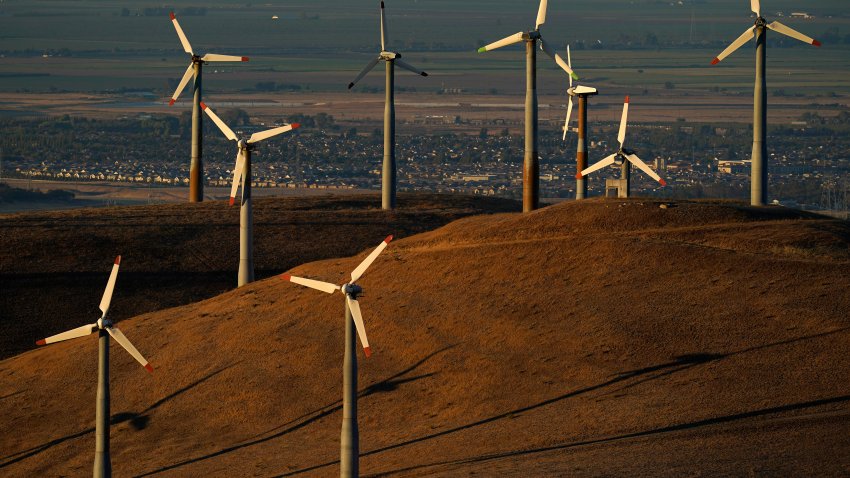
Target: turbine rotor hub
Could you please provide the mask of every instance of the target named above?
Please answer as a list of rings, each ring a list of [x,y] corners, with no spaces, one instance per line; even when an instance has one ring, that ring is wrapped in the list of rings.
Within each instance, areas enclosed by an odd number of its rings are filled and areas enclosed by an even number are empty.
[[[363,290],[359,285],[352,283],[348,283],[343,285],[341,289],[343,293],[347,295],[356,300],[357,296],[361,294]]]

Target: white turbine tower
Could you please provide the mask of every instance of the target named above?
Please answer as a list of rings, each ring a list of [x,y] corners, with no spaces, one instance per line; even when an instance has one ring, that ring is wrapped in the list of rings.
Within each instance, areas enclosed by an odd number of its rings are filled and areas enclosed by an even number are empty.
[[[756,38],[756,68],[754,94],[753,140],[751,168],[751,205],[758,206],[764,205],[768,202],[767,190],[768,176],[766,136],[766,78],[765,74],[766,64],[766,38],[767,30],[771,30],[812,45],[820,47],[821,43],[776,21],[769,24],[760,13],[760,0],[751,0],[751,9],[757,16],[754,26],[749,28],[712,61],[712,66],[717,64],[746,43],[752,38]]]
[[[251,197],[251,153],[254,148],[254,144],[277,135],[299,128],[301,124],[295,123],[255,133],[247,139],[241,139],[202,101],[201,108],[214,122],[229,140],[237,141],[237,152],[236,163],[233,171],[234,175],[230,197],[230,206],[234,204],[237,191],[241,183],[242,188],[240,218],[240,256],[238,278],[238,287],[254,281],[252,216]]]
[[[36,345],[45,345],[89,335],[97,331],[99,335],[99,354],[97,400],[96,411],[96,447],[93,474],[95,478],[111,478],[111,465],[109,439],[110,404],[109,385],[109,336],[113,338],[150,373],[154,370],[148,362],[124,335],[110,320],[106,319],[115,286],[121,258],[117,255],[99,307],[103,315],[94,323],[86,325],[37,341]]]
[[[578,126],[576,131],[578,135],[576,165],[576,174],[580,173],[587,165],[587,100],[589,96],[598,94],[596,88],[581,85],[573,86],[573,77],[569,74],[569,88],[567,91],[569,98],[562,139],[565,140],[569,130],[569,125],[573,108],[573,96],[579,96]],[[576,200],[587,198],[587,181],[579,174],[576,180]],[[571,55],[569,45],[567,47],[567,64],[571,69]]]
[[[578,78],[567,63],[549,45],[544,42],[540,32],[540,27],[545,23],[548,0],[541,0],[539,7],[534,30],[529,32],[519,32],[503,39],[492,43],[478,49],[479,54],[524,41],[526,45],[526,90],[525,113],[525,145],[523,169],[523,211],[528,212],[538,208],[539,204],[539,155],[537,150],[538,128],[538,108],[536,88],[536,45],[540,41],[540,48],[549,56],[563,69],[574,78]]]
[[[602,168],[613,164],[621,166],[622,175],[621,178],[625,183],[622,187],[625,193],[624,197],[629,197],[630,181],[630,163],[635,165],[652,178],[657,181],[663,186],[666,186],[666,181],[657,174],[635,154],[634,150],[624,148],[624,144],[626,132],[629,106],[629,97],[626,96],[619,130],[618,139],[620,146],[619,150],[615,153],[605,158],[594,165],[581,171],[577,176],[577,178],[585,176]]]
[[[194,91],[192,117],[192,129],[190,175],[190,202],[201,202],[203,198],[203,174],[202,151],[202,117],[200,113],[202,74],[202,65],[207,62],[247,62],[249,57],[214,54],[209,53],[202,56],[195,54],[187,38],[179,24],[173,12],[171,12],[170,17],[179,38],[186,53],[191,56],[190,63],[169,103],[173,105],[186,86],[190,78],[194,77]]]
[[[382,174],[382,209],[387,210],[395,209],[396,204],[396,165],[394,148],[395,144],[394,134],[395,128],[394,91],[394,64],[422,76],[427,76],[426,72],[420,70],[401,60],[401,53],[387,50],[388,40],[388,34],[384,12],[384,4],[383,0],[380,4],[380,15],[381,51],[378,57],[368,63],[348,86],[349,90],[377,65],[378,61],[384,61],[386,66],[385,104],[384,119],[384,144]]]
[[[367,358],[371,353],[360,308],[357,298],[362,292],[362,288],[356,283],[392,239],[389,235],[376,249],[371,252],[351,274],[351,281],[340,286],[335,284],[283,274],[282,279],[331,294],[339,289],[345,296],[345,340],[343,394],[343,420],[341,434],[341,477],[359,477],[359,434],[357,420],[357,368],[355,328],[365,352]]]

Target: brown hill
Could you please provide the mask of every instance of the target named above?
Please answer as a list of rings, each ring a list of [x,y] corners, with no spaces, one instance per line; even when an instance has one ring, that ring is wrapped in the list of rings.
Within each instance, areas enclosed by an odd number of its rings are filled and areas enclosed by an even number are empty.
[[[239,252],[239,207],[229,207],[223,200],[192,204],[121,207],[7,215],[0,219],[0,279],[4,289],[0,303],[0,359],[31,349],[38,337],[59,332],[99,317],[98,305],[114,255],[122,254],[124,259],[112,314],[116,320],[209,298],[236,287]],[[392,212],[381,211],[379,196],[371,195],[254,199],[256,278],[268,277],[305,262],[356,254],[390,230],[403,237],[437,228],[457,218],[475,214],[521,210],[516,201],[455,195],[399,194],[399,208]],[[32,326],[19,327],[24,320]]]
[[[656,200],[593,200],[554,206],[533,213],[469,217],[435,231],[393,242],[360,282],[366,292],[361,301],[374,354],[360,363],[361,473],[372,476],[840,476],[850,471],[850,224],[782,209],[685,202],[663,209]],[[333,476],[338,474],[343,312],[341,295],[329,296],[272,277],[199,303],[143,315],[122,322],[122,328],[157,368],[151,377],[122,350],[112,352],[113,462],[116,476]],[[85,476],[92,465],[96,348],[94,338],[58,344],[0,361],[0,472],[5,476]],[[340,283],[365,254],[317,262],[293,268],[295,274]]]

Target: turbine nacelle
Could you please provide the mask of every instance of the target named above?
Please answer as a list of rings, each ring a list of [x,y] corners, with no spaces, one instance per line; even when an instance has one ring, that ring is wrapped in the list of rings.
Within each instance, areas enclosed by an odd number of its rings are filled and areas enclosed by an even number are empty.
[[[115,324],[109,319],[103,318],[97,320],[96,324],[98,329],[103,329],[111,327]]]
[[[572,87],[567,90],[567,92],[570,96],[583,95],[598,95],[598,91],[596,88],[580,85],[578,86]]]
[[[381,51],[380,55],[379,55],[381,60],[386,61],[391,61],[401,57],[403,56],[399,53],[390,51]]]

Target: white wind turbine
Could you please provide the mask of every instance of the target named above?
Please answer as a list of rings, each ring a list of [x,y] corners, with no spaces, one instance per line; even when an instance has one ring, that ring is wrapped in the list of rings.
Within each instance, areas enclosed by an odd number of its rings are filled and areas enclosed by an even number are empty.
[[[746,43],[752,38],[756,38],[756,72],[755,77],[754,100],[753,141],[751,163],[751,205],[760,206],[767,204],[767,186],[768,178],[766,136],[766,78],[765,74],[766,64],[766,34],[768,29],[812,45],[819,47],[821,43],[776,21],[769,24],[760,13],[760,0],[751,0],[751,9],[757,16],[754,26],[749,28],[712,61],[712,66],[717,64]]]
[[[295,123],[259,132],[254,133],[247,139],[240,139],[205,103],[201,102],[201,108],[213,121],[229,140],[237,141],[237,152],[236,163],[233,171],[234,175],[230,197],[230,206],[234,204],[237,191],[241,183],[242,188],[240,218],[240,257],[238,277],[238,287],[254,281],[253,252],[252,209],[251,204],[251,153],[254,148],[254,144],[277,135],[299,128],[301,124]]]
[[[202,151],[202,117],[200,113],[202,74],[202,65],[207,62],[247,62],[249,57],[214,54],[208,53],[202,56],[195,54],[175,15],[171,12],[170,17],[179,38],[186,53],[191,56],[190,63],[170,101],[169,105],[173,105],[186,86],[190,78],[194,77],[194,91],[192,117],[192,130],[190,176],[190,202],[201,202],[203,198],[203,174]]]
[[[573,86],[573,77],[569,74],[569,88],[567,91],[569,98],[562,139],[565,140],[569,130],[569,125],[573,108],[573,96],[579,96],[578,127],[575,131],[578,133],[576,173],[580,173],[587,165],[587,101],[589,96],[597,95],[599,91],[595,88],[581,85]],[[587,195],[587,182],[584,177],[579,175],[576,180],[576,200],[585,199]],[[568,44],[567,49],[567,64],[572,69],[570,48]]]
[[[371,252],[351,274],[351,280],[340,286],[335,284],[293,276],[287,273],[282,275],[282,279],[331,294],[339,289],[345,296],[345,340],[343,394],[343,421],[341,435],[341,477],[357,477],[359,472],[359,435],[357,421],[357,360],[355,351],[356,341],[354,329],[359,337],[367,358],[371,353],[360,308],[357,298],[362,292],[362,288],[355,283],[391,241],[393,236],[388,236],[376,249]]]
[[[625,181],[625,197],[629,197],[630,177],[630,163],[635,165],[649,176],[660,183],[662,186],[666,186],[666,181],[657,174],[645,163],[636,155],[634,150],[626,149],[624,146],[627,124],[629,105],[629,97],[626,96],[619,130],[618,139],[620,146],[617,152],[605,158],[594,165],[581,171],[576,177],[580,178],[607,166],[614,164],[622,167],[622,174],[621,179]]]
[[[396,204],[396,172],[394,128],[395,124],[394,95],[394,64],[422,76],[428,76],[426,72],[420,70],[401,60],[401,53],[387,50],[388,40],[388,34],[384,12],[384,1],[380,2],[380,17],[381,51],[378,57],[368,63],[348,86],[349,90],[377,65],[378,61],[384,61],[386,66],[385,102],[384,121],[384,143],[382,173],[382,209],[387,210],[395,209]]]
[[[524,41],[526,45],[526,90],[525,113],[525,144],[523,174],[523,211],[528,212],[539,207],[539,155],[537,150],[538,128],[538,108],[536,88],[536,45],[540,41],[540,48],[573,78],[578,79],[572,69],[560,56],[557,52],[544,42],[540,32],[540,27],[545,23],[548,0],[541,0],[539,7],[534,30],[529,32],[519,32],[503,39],[492,43],[478,49],[479,54],[485,52]]]
[[[99,353],[96,416],[96,447],[93,474],[95,478],[111,478],[111,465],[109,439],[110,404],[109,383],[109,336],[113,338],[150,373],[154,369],[117,327],[110,320],[106,319],[115,286],[121,258],[117,255],[99,307],[103,315],[94,323],[86,325],[37,341],[36,345],[45,345],[89,335],[97,331],[99,336]]]

